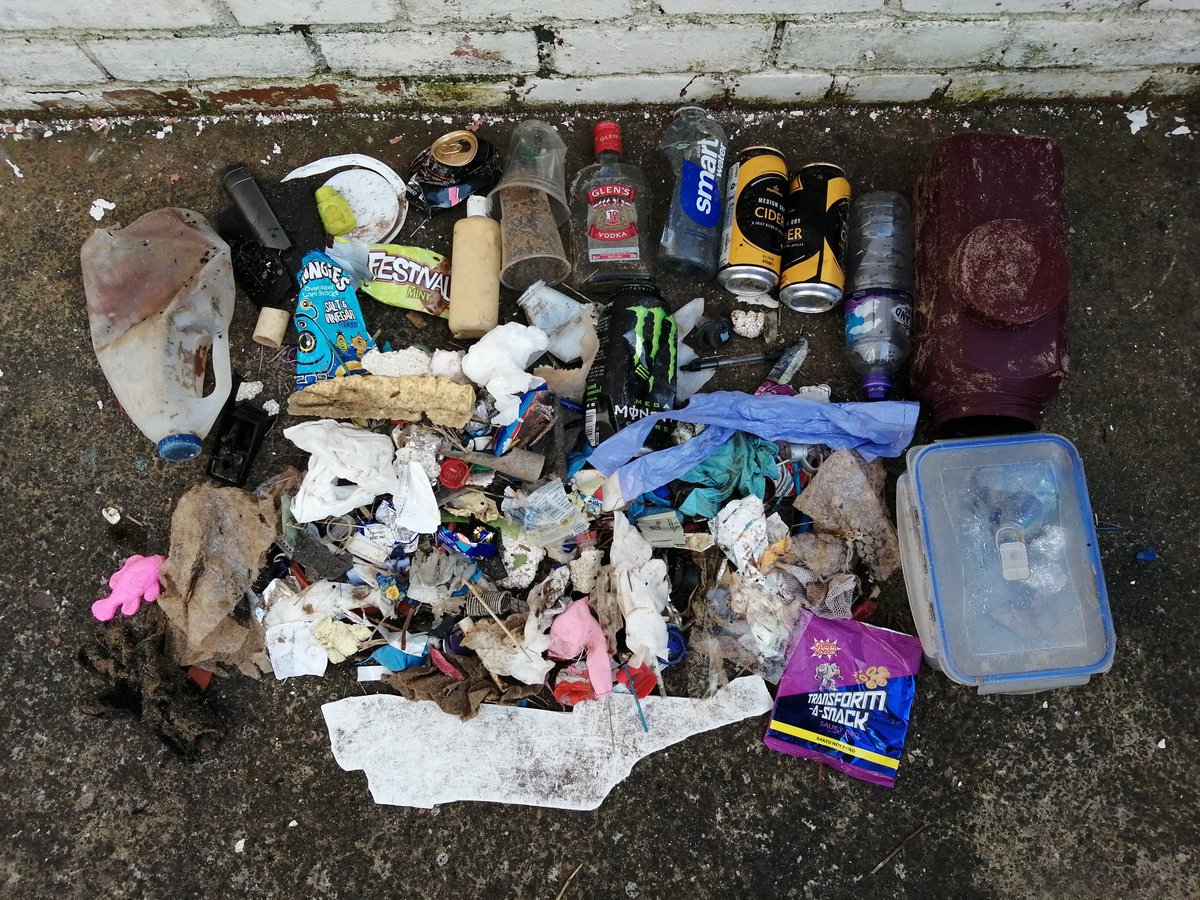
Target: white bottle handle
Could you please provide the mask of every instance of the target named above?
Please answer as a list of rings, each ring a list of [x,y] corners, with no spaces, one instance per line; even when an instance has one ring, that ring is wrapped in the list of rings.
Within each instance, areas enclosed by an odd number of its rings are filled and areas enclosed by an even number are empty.
[[[214,389],[208,396],[200,399],[198,409],[203,413],[204,423],[203,428],[197,428],[197,435],[202,439],[207,436],[229,396],[232,384],[232,377],[228,338],[225,332],[215,335],[210,350],[212,355],[214,375]]]

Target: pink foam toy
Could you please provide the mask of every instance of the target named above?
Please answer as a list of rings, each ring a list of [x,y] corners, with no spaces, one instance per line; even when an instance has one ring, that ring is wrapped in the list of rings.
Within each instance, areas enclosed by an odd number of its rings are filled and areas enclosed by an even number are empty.
[[[612,673],[605,635],[599,623],[592,614],[587,598],[581,598],[570,605],[566,610],[555,617],[550,627],[550,639],[547,652],[550,657],[560,659],[571,659],[586,651],[588,677],[597,696],[612,693]]]
[[[112,591],[111,595],[94,602],[91,608],[93,616],[100,621],[111,621],[119,608],[124,616],[133,616],[144,602],[155,602],[160,595],[159,573],[161,564],[166,561],[166,557],[133,555],[119,569],[110,576],[108,584]]]

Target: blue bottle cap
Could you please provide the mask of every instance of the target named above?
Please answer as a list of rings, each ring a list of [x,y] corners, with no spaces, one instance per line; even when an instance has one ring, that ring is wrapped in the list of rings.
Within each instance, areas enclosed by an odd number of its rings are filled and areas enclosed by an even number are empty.
[[[174,462],[189,461],[200,455],[204,442],[195,434],[174,434],[161,439],[157,444],[157,450],[161,458]]]

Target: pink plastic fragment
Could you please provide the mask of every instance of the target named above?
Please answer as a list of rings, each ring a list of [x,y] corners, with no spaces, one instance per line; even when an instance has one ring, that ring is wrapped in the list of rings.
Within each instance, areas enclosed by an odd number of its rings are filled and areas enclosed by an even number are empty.
[[[443,654],[439,652],[436,648],[431,645],[428,647],[430,660],[439,671],[457,681],[463,681],[465,676],[447,660]]]
[[[127,559],[120,568],[110,576],[108,583],[112,591],[111,595],[94,602],[91,608],[93,616],[100,621],[109,621],[115,617],[118,608],[124,616],[133,616],[144,602],[155,602],[160,595],[159,571],[166,558],[162,556],[146,556],[134,555]]]
[[[587,598],[581,598],[570,605],[565,611],[554,618],[550,630],[550,640],[547,652],[550,657],[558,659],[571,659],[586,651],[588,676],[596,696],[612,693],[612,670],[607,648],[607,643],[602,627],[593,615]]]

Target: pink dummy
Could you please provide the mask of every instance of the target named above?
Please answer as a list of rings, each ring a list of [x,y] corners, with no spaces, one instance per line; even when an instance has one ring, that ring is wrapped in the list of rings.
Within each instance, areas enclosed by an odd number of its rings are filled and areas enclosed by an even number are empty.
[[[587,598],[581,598],[570,605],[566,610],[555,617],[550,628],[550,639],[547,653],[553,659],[571,659],[586,651],[588,676],[595,694],[599,696],[612,693],[612,673],[605,635],[599,623],[592,614]]]
[[[143,600],[148,603],[156,601],[160,594],[159,575],[160,566],[167,560],[162,556],[147,556],[134,555],[125,561],[121,568],[112,574],[108,583],[112,591],[111,595],[93,603],[91,609],[94,617],[100,621],[111,621],[119,608],[124,616],[132,616],[137,612]]]

